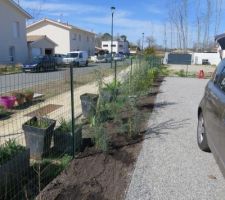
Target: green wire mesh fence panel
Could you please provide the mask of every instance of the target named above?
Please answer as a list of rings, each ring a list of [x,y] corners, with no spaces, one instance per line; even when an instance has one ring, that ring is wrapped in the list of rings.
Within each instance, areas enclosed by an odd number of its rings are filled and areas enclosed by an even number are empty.
[[[28,65],[24,67],[5,65],[0,67],[0,174],[1,178],[0,185],[0,199],[31,199],[38,195],[42,189],[56,177],[70,162],[74,155],[74,150],[77,154],[85,148],[86,142],[92,139],[89,133],[84,131],[84,124],[90,119],[83,116],[88,104],[82,104],[82,98],[90,94],[99,95],[99,87],[105,87],[114,80],[115,68],[111,68],[109,63],[94,63],[90,62],[88,66],[73,67],[72,75],[69,66],[59,65],[58,66],[54,63],[45,63],[42,65]],[[131,59],[127,58],[112,64],[116,67],[116,76],[118,81],[122,81],[129,76]],[[134,59],[132,64],[134,71],[137,66],[140,66],[141,58]],[[71,118],[71,94],[73,95],[74,119]],[[72,128],[72,121],[76,125]],[[71,83],[71,74],[74,80]],[[73,92],[70,91],[73,87]]]

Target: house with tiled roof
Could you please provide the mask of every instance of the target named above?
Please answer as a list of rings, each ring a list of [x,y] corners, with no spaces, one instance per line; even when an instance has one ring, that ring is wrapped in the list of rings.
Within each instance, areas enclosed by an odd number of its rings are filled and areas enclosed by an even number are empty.
[[[55,53],[58,54],[65,54],[71,51],[75,51],[79,50],[82,51],[86,51],[90,54],[88,55],[93,55],[95,51],[95,33],[92,32],[69,24],[67,23],[62,23],[62,22],[49,19],[43,19],[41,20],[36,22],[28,26],[27,27],[27,34],[28,36],[37,35],[45,35],[57,45],[55,48]]]
[[[26,37],[26,20],[32,18],[32,16],[28,13],[25,10],[12,0],[0,0],[0,55],[0,64],[17,63],[23,63],[27,61],[28,57],[28,53]]]

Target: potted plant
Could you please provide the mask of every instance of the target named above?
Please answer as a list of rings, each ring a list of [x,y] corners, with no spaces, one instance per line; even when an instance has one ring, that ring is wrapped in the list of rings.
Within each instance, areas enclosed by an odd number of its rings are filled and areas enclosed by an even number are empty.
[[[80,96],[81,102],[82,112],[84,117],[88,118],[95,114],[96,110],[97,103],[98,99],[99,96],[96,94],[86,93]]]
[[[25,97],[23,93],[19,92],[14,92],[13,91],[12,96],[15,96],[16,100],[16,101],[19,106],[24,104],[25,100]]]
[[[25,90],[24,95],[27,103],[28,102],[32,102],[34,94],[34,91],[30,89],[26,89],[28,90]]]
[[[12,96],[1,96],[0,99],[0,105],[2,105],[5,109],[9,109],[13,107],[15,103],[16,99],[16,97]]]
[[[6,194],[7,190],[14,191],[16,192],[15,189],[18,188],[19,183],[20,183],[28,176],[29,172],[29,165],[30,153],[29,149],[26,148],[18,144],[17,144],[15,140],[8,140],[4,145],[0,146],[0,175],[1,179],[0,184],[0,195],[2,194]]]
[[[54,128],[56,123],[56,121],[52,119],[40,117],[35,116],[23,124],[22,127],[24,131],[25,135],[26,146],[31,149],[30,150],[31,158],[36,159],[40,159],[49,152]]]
[[[57,152],[65,154],[73,154],[73,147],[74,141],[73,143],[72,126],[72,121],[67,122],[64,118],[60,121],[60,125],[54,132],[54,148]],[[76,124],[78,125],[75,125],[75,142],[76,142],[75,146],[75,150],[78,151],[80,150],[82,143],[82,127],[80,124]]]

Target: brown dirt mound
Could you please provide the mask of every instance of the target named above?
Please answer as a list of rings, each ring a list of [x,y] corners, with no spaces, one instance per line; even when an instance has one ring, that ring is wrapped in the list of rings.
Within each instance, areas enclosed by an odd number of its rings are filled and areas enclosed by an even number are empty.
[[[110,153],[108,156],[102,153],[80,159],[73,160],[69,167],[58,177],[44,189],[37,199],[46,200],[89,200],[119,200],[124,198],[126,187],[129,182],[128,175],[133,169],[133,165],[135,162],[141,148],[141,143],[137,143],[139,144],[130,145]]]

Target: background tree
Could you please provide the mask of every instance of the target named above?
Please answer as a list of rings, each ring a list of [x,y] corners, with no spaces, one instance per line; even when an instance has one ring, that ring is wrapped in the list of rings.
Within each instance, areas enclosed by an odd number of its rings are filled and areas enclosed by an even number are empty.
[[[111,34],[107,33],[104,33],[101,38],[102,41],[107,41],[111,40]]]
[[[155,55],[156,53],[156,49],[153,47],[147,47],[149,48],[145,48],[144,53],[146,55]]]
[[[146,38],[146,42],[148,46],[148,47],[152,47],[155,46],[156,42],[155,38],[152,36],[147,36]]]

